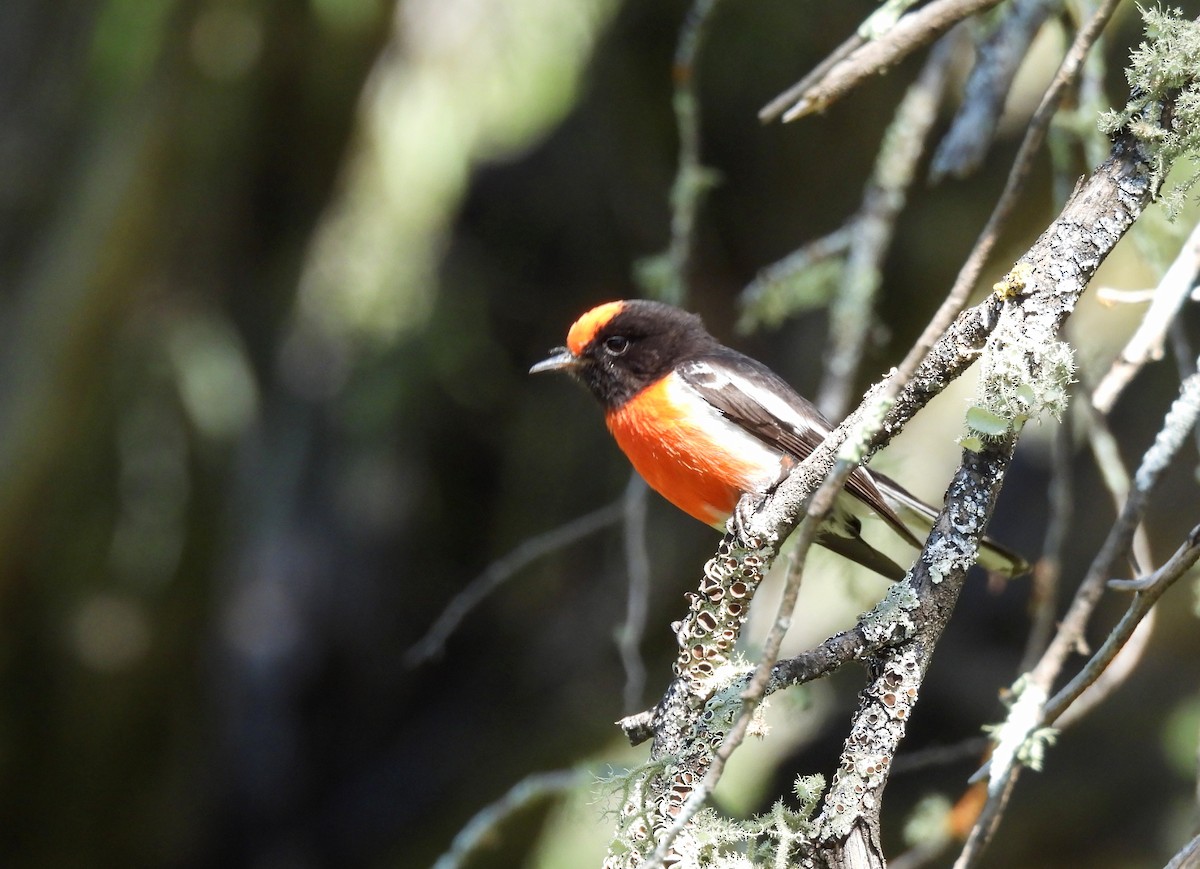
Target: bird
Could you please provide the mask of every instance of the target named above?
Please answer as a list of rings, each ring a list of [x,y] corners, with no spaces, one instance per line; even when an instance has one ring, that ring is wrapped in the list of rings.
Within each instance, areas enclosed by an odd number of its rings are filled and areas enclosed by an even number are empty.
[[[606,302],[587,310],[570,326],[565,344],[531,367],[530,374],[561,370],[583,384],[602,406],[608,429],[628,460],[649,486],[682,511],[708,525],[722,530],[743,494],[766,495],[821,443],[832,427],[820,411],[767,366],[719,342],[707,330],[698,315],[659,301],[633,299]],[[928,532],[939,512],[884,475],[861,467],[854,470],[814,542],[893,581],[904,578],[906,570],[862,537],[863,519],[877,518],[898,537],[919,550],[923,543],[909,524]],[[1029,571],[1022,556],[985,537],[976,558],[987,571],[1013,577]]]

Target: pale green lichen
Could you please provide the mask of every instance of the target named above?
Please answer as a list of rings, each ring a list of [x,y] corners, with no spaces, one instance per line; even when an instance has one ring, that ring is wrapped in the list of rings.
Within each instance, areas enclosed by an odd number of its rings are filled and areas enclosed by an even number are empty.
[[[964,448],[978,450],[984,444],[1020,430],[1026,422],[1047,413],[1058,419],[1066,409],[1074,368],[1073,352],[1069,345],[1055,337],[1028,330],[1026,324],[1014,318],[1005,318],[993,333],[983,356],[977,397],[966,413],[967,431],[959,442]]]
[[[736,329],[744,334],[760,327],[776,328],[798,314],[826,306],[841,282],[845,271],[845,259],[839,255],[826,258],[802,257],[802,267],[789,268],[786,263],[764,271],[755,281],[745,298],[743,312]]]
[[[796,778],[794,788],[799,804],[796,808],[789,807],[781,800],[776,802],[768,812],[745,820],[731,819],[710,808],[702,809],[694,818],[686,836],[677,840],[675,848],[681,867],[703,867],[707,869],[772,869],[792,866],[813,835],[812,817],[822,795],[825,783],[821,775]],[[646,842],[625,840],[615,843],[611,853],[639,853],[650,848]]]
[[[994,744],[989,775],[989,793],[998,793],[1014,765],[1024,766],[1036,771],[1041,771],[1047,747],[1053,744],[1058,731],[1040,724],[1048,694],[1045,689],[1023,676],[1012,687],[1008,716],[1002,724],[986,726],[984,730],[990,734]]]
[[[1132,52],[1126,74],[1132,95],[1123,110],[1104,113],[1099,121],[1101,131],[1110,136],[1126,128],[1143,143],[1153,160],[1155,188],[1161,185],[1174,163],[1185,156],[1195,162],[1200,151],[1200,22],[1185,18],[1179,8],[1140,9],[1144,19],[1146,39]],[[1174,188],[1161,196],[1169,215],[1177,215],[1187,193],[1200,177],[1200,170],[1186,175]],[[1164,113],[1163,107],[1169,104],[1171,111]]]
[[[849,431],[837,454],[838,460],[856,466],[862,461],[869,448],[871,439],[883,426],[884,420],[894,405],[894,399],[884,396],[874,396],[868,401],[864,401],[863,411],[858,424]]]
[[[739,654],[716,670],[703,686],[711,691],[711,698],[706,705],[704,719],[707,727],[722,736],[727,733],[743,710],[743,696],[748,678],[755,669]],[[749,736],[764,737],[770,732],[765,720],[765,712],[770,703],[765,699],[756,706],[746,732]]]
[[[758,816],[744,825],[750,836],[747,856],[755,866],[770,867],[792,867],[795,859],[813,835],[812,817],[824,791],[825,779],[819,775],[796,778],[794,785],[794,791],[800,803],[796,809],[789,808],[779,799],[768,813]]]

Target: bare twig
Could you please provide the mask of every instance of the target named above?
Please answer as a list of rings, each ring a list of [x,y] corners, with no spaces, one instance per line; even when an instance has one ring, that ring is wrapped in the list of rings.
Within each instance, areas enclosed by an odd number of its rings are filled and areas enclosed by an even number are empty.
[[[894,234],[895,224],[905,204],[932,125],[936,119],[960,32],[955,30],[942,39],[934,49],[915,82],[908,89],[886,133],[854,224],[845,270],[829,310],[829,347],[825,357],[825,373],[814,404],[831,420],[844,416],[874,317],[875,298],[882,281],[883,264]]]
[[[1124,289],[1112,287],[1098,287],[1095,294],[1097,300],[1107,305],[1130,304],[1142,304],[1150,302],[1154,299],[1157,291],[1153,288],[1141,289]]]
[[[405,663],[412,668],[435,659],[443,652],[445,644],[461,622],[475,607],[498,587],[532,562],[620,521],[625,514],[625,498],[571,521],[555,529],[527,539],[505,555],[493,562],[452,599],[422,639],[412,646],[405,654]]]
[[[435,862],[432,869],[457,869],[466,865],[471,856],[497,836],[497,830],[511,816],[530,805],[548,797],[556,796],[580,785],[586,780],[587,772],[574,769],[531,774],[516,784],[498,800],[485,807],[473,816],[454,838],[448,851]]]
[[[1066,730],[1085,718],[1132,676],[1149,644],[1157,618],[1157,610],[1149,609],[1135,626],[1124,645],[1118,650],[1110,663],[1098,672],[1094,681],[1083,689],[1078,697],[1064,712],[1061,716],[1053,720],[1054,727],[1059,730]]]
[[[1076,703],[1087,688],[1095,685],[1100,677],[1109,667],[1162,594],[1194,565],[1200,556],[1200,526],[1196,526],[1169,560],[1151,576],[1128,582],[1109,581],[1110,587],[1133,590],[1136,594],[1127,611],[1115,628],[1110,632],[1102,646],[1071,681],[1046,703],[1043,719],[1046,724],[1053,723]]]
[[[866,80],[890,68],[914,51],[931,42],[959,21],[997,5],[1000,0],[935,0],[925,6],[904,16],[880,38],[862,45],[829,68],[825,75],[806,89],[802,90],[782,116],[784,121],[791,121],[810,113],[823,110]],[[778,98],[768,108],[778,103]],[[788,91],[799,90],[795,86]],[[760,117],[768,112],[764,109]]]
[[[687,295],[688,274],[694,243],[696,219],[704,197],[716,181],[716,174],[701,163],[700,112],[695,85],[697,59],[708,22],[719,0],[694,0],[681,29],[674,58],[673,77],[675,89],[673,103],[679,137],[679,152],[676,176],[671,193],[671,239],[665,258],[667,267],[665,276],[650,271],[651,282],[658,284],[657,295],[665,301],[678,305],[683,303]],[[657,256],[650,261],[654,265],[661,261]]]
[[[1127,498],[1131,484],[1130,474],[1121,455],[1119,445],[1109,426],[1105,417],[1095,410],[1090,399],[1077,403],[1084,426],[1084,431],[1097,468],[1101,474],[1101,478],[1113,501],[1115,510],[1119,511]],[[1153,562],[1148,539],[1144,528],[1140,523],[1134,535],[1131,557],[1137,571],[1146,568]]]
[[[624,708],[629,713],[640,706],[645,683],[645,665],[639,650],[647,619],[650,584],[650,567],[646,539],[646,497],[648,489],[641,477],[634,472],[627,487],[624,500],[624,540],[628,581],[627,607],[625,621],[617,628],[617,643],[626,678],[624,694]]]
[[[1097,386],[1092,397],[1093,406],[1102,413],[1108,413],[1125,386],[1147,362],[1161,358],[1164,352],[1164,341],[1170,326],[1192,289],[1200,272],[1200,223],[1191,233],[1154,292],[1153,300],[1138,328],[1114,361],[1109,371]]]
[[[1172,322],[1169,331],[1170,341],[1180,379],[1186,379],[1197,372],[1197,355],[1183,322],[1182,318],[1176,317]],[[1200,427],[1194,433],[1198,453],[1200,451]]]
[[[1197,836],[1185,845],[1171,860],[1163,869],[1197,869],[1200,865],[1200,836]]]
[[[1052,442],[1051,477],[1048,492],[1049,517],[1042,554],[1033,571],[1030,605],[1031,609],[1031,627],[1019,671],[1024,672],[1030,669],[1044,651],[1055,629],[1056,601],[1061,572],[1063,548],[1070,528],[1074,500],[1071,469],[1072,431],[1069,414],[1064,416]]]
[[[842,43],[829,55],[800,80],[776,97],[758,112],[759,120],[765,123],[776,119],[791,106],[811,87],[825,77],[832,68],[849,56],[867,41],[857,32]]]
[[[983,735],[964,739],[958,743],[947,745],[936,745],[914,751],[910,751],[898,754],[892,765],[892,775],[902,775],[970,760],[977,760],[989,749],[989,740]]]

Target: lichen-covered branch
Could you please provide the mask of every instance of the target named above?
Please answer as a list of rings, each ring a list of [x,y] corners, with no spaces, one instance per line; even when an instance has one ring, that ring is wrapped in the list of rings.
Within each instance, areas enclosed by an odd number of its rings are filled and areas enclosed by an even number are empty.
[[[879,810],[895,752],[903,738],[934,649],[950,617],[974,555],[979,536],[994,505],[1016,442],[1015,433],[977,452],[968,451],[948,491],[946,506],[932,531],[924,552],[907,580],[918,604],[905,616],[912,633],[894,645],[886,646],[867,662],[872,681],[860,694],[860,703],[822,812],[816,821],[818,830],[809,864],[814,867],[885,866],[879,834]]]
[[[986,343],[988,355],[1007,361],[993,367],[994,380],[980,384],[983,396],[991,390],[1017,409],[1010,432],[984,432],[980,450],[967,453],[913,579],[920,605],[917,632],[886,648],[872,663],[876,676],[864,696],[859,733],[881,703],[899,699],[885,687],[899,679],[907,703],[916,699],[907,693],[927,665],[940,614],[947,618],[983,527],[1022,419],[1038,410],[1033,404],[1062,384],[1061,356],[1046,353],[1097,267],[1150,200],[1152,169],[1134,136],[1124,134],[1114,144],[1112,157],[1087,180],[994,296],[959,316],[892,404],[885,401],[887,380],[872,389],[858,410],[779,487],[738,522],[740,534],[727,534],[716,557],[706,566],[705,577],[677,631],[680,647],[676,676],[654,715],[652,760],[665,761],[664,773],[651,776],[636,805],[627,806],[622,848],[609,854],[608,866],[636,866],[703,777],[736,714],[726,706],[714,709],[709,702],[745,672],[727,666],[750,599],[812,492],[834,465],[837,449],[854,432],[870,447],[878,446],[979,355]],[[885,774],[864,791],[870,798],[850,805],[838,790],[840,812],[827,801],[821,824],[821,853],[835,862],[853,837],[855,847],[870,854]],[[1017,370],[1024,364],[1029,382],[1046,386],[1031,393],[1012,388]],[[844,763],[859,770],[862,758],[855,744],[848,744]],[[903,724],[887,728],[886,739],[874,746],[884,749],[903,734]],[[670,857],[680,860],[689,850],[686,834]],[[849,827],[833,818],[854,818]],[[883,417],[877,430],[869,421]]]
[[[731,657],[752,595],[823,481],[885,443],[932,397],[982,354],[983,362],[978,397],[968,416],[962,463],[919,560],[887,606],[862,619],[854,631],[830,639],[811,655],[774,667],[764,691],[857,657],[865,658],[870,676],[821,814],[791,840],[807,866],[884,865],[878,836],[879,811],[892,757],[903,735],[926,668],[971,564],[1024,422],[1047,410],[1061,411],[1072,370],[1071,353],[1058,335],[1098,267],[1152,199],[1162,168],[1161,155],[1146,143],[1146,125],[1170,123],[1173,107],[1168,99],[1145,104],[1137,119],[1114,136],[1110,157],[1079,185],[1057,218],[981,304],[958,315],[919,362],[878,383],[850,416],[760,504],[742,502],[684,617],[675,627],[680,649],[673,680],[647,728],[644,715],[629,719],[627,732],[654,733],[650,764],[630,792],[606,866],[697,865],[706,847],[687,806],[693,794],[712,785],[705,779],[729,732],[747,711],[746,669]],[[763,660],[760,673],[774,662]]]
[[[1019,680],[1009,718],[997,729],[989,773],[989,799],[955,866],[961,869],[973,865],[990,839],[1022,767],[1034,763],[1044,749],[1048,725],[1069,709],[1069,703],[1100,672],[1100,660],[1109,664],[1139,618],[1136,600],[1134,615],[1128,616],[1113,638],[1107,641],[1094,667],[1051,701],[1049,692],[1071,653],[1082,644],[1085,629],[1109,582],[1115,564],[1129,549],[1133,536],[1155,486],[1200,417],[1200,375],[1190,377],[1168,413],[1157,438],[1143,458],[1134,479],[1134,485],[1117,520],[1089,568],[1052,642],[1033,668]],[[1158,594],[1196,559],[1196,543],[1192,537],[1159,573]]]

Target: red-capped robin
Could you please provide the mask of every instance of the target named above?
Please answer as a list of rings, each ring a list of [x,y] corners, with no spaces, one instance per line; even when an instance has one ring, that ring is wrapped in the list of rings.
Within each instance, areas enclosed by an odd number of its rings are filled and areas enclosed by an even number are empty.
[[[676,506],[705,523],[721,529],[743,493],[765,494],[781,481],[791,467],[808,456],[832,428],[819,411],[766,366],[719,343],[704,327],[698,316],[666,304],[642,299],[608,302],[586,312],[570,328],[565,346],[531,368],[529,373],[562,370],[582,382],[603,406],[609,431],[645,482]],[[875,515],[908,544],[919,549],[922,543],[905,522],[910,521],[928,531],[938,512],[883,475],[859,468],[853,472],[815,542],[891,580],[903,578],[905,570],[861,537],[862,518]],[[985,538],[977,559],[986,569],[1011,576],[1027,572],[1028,566],[1020,556]]]

